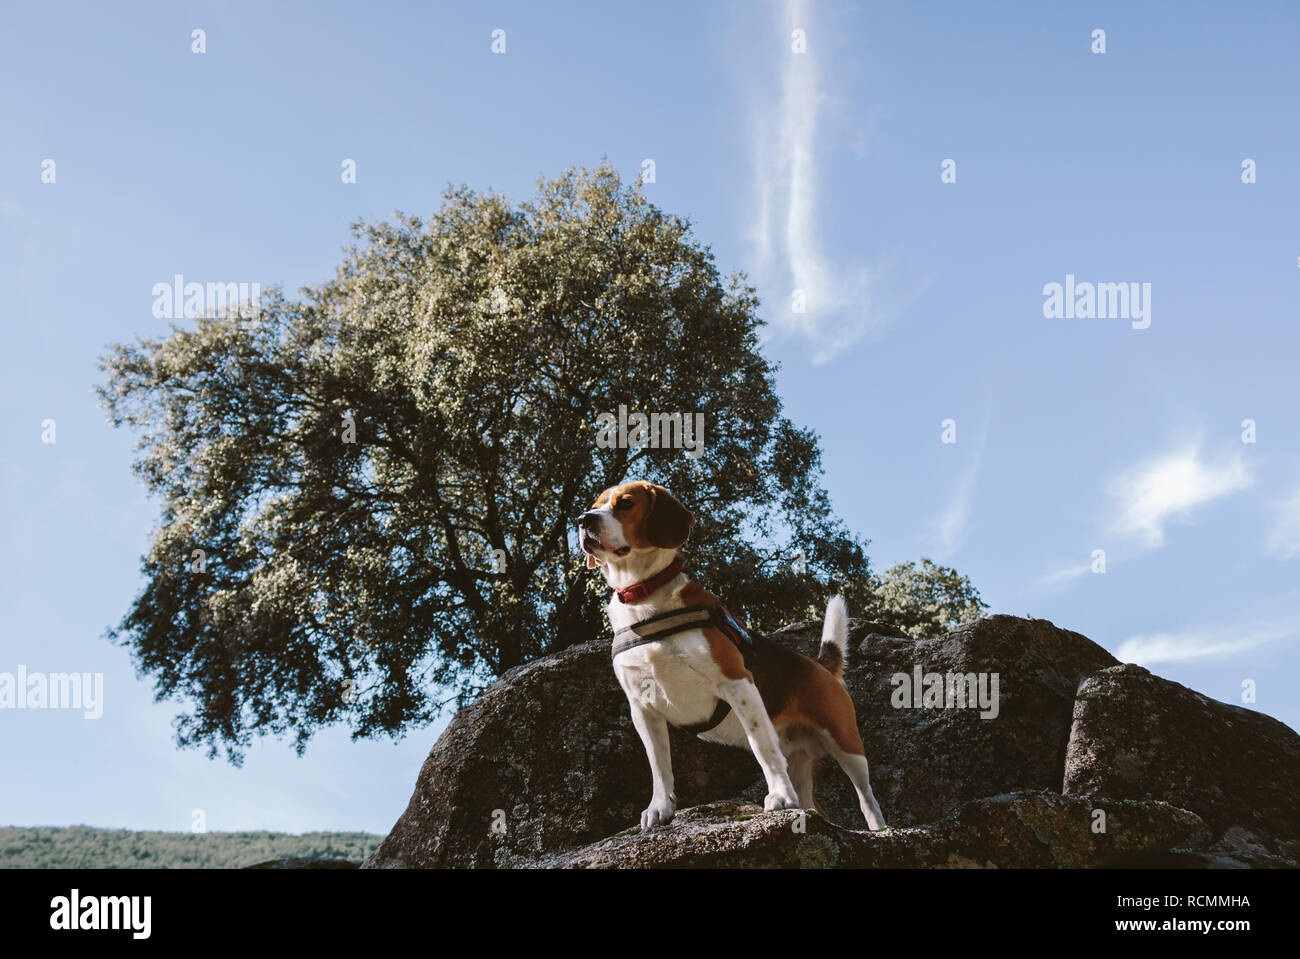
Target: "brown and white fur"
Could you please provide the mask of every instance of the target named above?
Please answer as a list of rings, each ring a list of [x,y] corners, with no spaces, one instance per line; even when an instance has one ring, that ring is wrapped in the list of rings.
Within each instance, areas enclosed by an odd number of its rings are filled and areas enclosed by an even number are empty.
[[[820,756],[832,755],[852,780],[869,829],[885,829],[885,822],[870,786],[868,766],[851,699],[841,680],[847,639],[847,608],[841,596],[829,601],[817,661],[775,642],[755,636],[757,651],[752,670],[746,668],[740,649],[720,631],[707,626],[623,651],[614,661],[614,670],[630,704],[633,723],[644,744],[652,774],[652,799],[640,818],[642,829],[670,823],[676,811],[667,724],[690,725],[708,720],[721,698],[732,707],[722,724],[699,736],[704,740],[752,750],[767,781],[764,809],[818,808],[813,795],[813,768]],[[579,538],[589,568],[598,568],[611,588],[622,589],[649,579],[672,564],[687,538],[694,518],[664,487],[637,480],[606,489],[579,519]],[[628,605],[614,595],[606,609],[614,631],[662,612],[718,602],[684,571],[639,602]]]

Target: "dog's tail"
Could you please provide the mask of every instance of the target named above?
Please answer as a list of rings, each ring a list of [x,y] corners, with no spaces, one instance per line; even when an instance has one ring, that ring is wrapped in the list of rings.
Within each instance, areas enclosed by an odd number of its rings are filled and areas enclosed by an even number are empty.
[[[842,679],[845,661],[848,636],[847,607],[845,600],[841,595],[834,595],[828,602],[824,621],[823,630],[817,661],[837,679]]]

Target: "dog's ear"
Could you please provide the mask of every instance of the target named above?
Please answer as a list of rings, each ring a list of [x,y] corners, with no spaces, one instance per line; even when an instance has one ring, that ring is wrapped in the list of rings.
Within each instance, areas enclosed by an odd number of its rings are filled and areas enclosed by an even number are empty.
[[[657,485],[650,485],[653,496],[652,504],[644,526],[644,537],[655,547],[667,549],[677,549],[685,543],[693,522],[693,515],[676,500],[665,487]]]
[[[590,570],[596,568],[600,565],[597,559],[590,553],[586,553],[586,568]]]

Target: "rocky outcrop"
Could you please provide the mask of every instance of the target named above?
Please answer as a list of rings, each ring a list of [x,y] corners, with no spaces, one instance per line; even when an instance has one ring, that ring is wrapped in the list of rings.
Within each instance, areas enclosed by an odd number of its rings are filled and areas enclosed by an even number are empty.
[[[1118,662],[1105,650],[1082,635],[1057,628],[1047,621],[992,615],[934,640],[912,641],[853,630],[845,680],[855,704],[870,765],[874,792],[891,827],[932,822],[953,812],[969,800],[1020,790],[1047,788],[1060,792],[1076,687],[1084,677]],[[827,761],[818,780],[818,798],[833,821],[857,830],[863,825],[852,786],[835,765]],[[946,678],[973,674],[997,679],[997,716],[977,708],[946,708]],[[918,669],[922,677],[937,675],[945,678],[945,708],[895,706],[902,693],[892,678],[905,675],[913,687]],[[777,632],[809,654],[820,640],[820,623]],[[920,702],[923,689],[912,691]]]
[[[1158,798],[1195,812],[1223,838],[1222,850],[1266,859],[1269,854],[1300,860],[1300,738],[1288,727],[1267,715],[1213,700],[1132,664],[1097,671],[1080,685],[1074,706],[1074,721],[1066,756],[1063,791],[1070,795],[1124,799]]]
[[[627,702],[613,674],[608,643],[597,640],[513,669],[474,703],[455,716],[424,763],[409,807],[365,865],[393,867],[447,867],[490,866],[586,844],[637,823],[650,793],[650,774],[642,745],[631,724]],[[753,759],[742,752],[708,743],[675,729],[670,733],[677,793],[683,805],[731,797],[743,791],[759,773]]]
[[[831,867],[916,868],[1134,867],[1158,860],[1172,848],[1202,844],[1210,835],[1204,823],[1194,814],[1158,801],[1124,801],[1109,804],[1105,831],[1096,830],[1093,803],[1045,790],[1016,793],[972,801],[936,823],[875,833],[854,831],[835,826],[818,814],[787,811],[765,814],[760,806],[722,803],[682,810],[669,827],[645,832],[633,829],[585,847],[517,863],[521,866],[548,868],[659,868],[668,867],[827,868]]]
[[[669,827],[644,835],[631,831],[650,795],[649,768],[612,670],[607,640],[591,642],[516,668],[455,717],[431,751],[406,810],[365,868],[656,865],[974,865],[1073,866],[1158,863],[1203,866],[1294,864],[1297,811],[1282,801],[1300,769],[1300,736],[1265,716],[1207,701],[1193,709],[1180,695],[1197,695],[1141,671],[1155,686],[1142,685],[1098,644],[1044,621],[994,615],[929,641],[882,635],[874,624],[853,625],[845,682],[856,704],[876,794],[892,830],[867,835],[848,778],[831,762],[822,768],[816,792],[831,821],[809,813],[803,834],[791,829],[792,812],[766,814],[741,807],[762,801],[761,774],[749,753],[703,742],[676,729],[670,735],[680,814]],[[1237,754],[1275,763],[1256,770],[1256,778],[1276,777],[1276,785],[1243,791],[1239,803],[1211,807],[1234,773],[1226,760],[1173,746],[1174,731],[1187,721],[1200,737],[1227,736]],[[949,701],[945,680],[950,674],[997,685],[996,709]],[[772,637],[809,653],[819,641],[819,622],[780,629]],[[1148,742],[1140,715],[1145,709],[1169,736]],[[1120,708],[1131,696],[1147,697],[1134,713]],[[1260,799],[1255,815],[1243,811]]]

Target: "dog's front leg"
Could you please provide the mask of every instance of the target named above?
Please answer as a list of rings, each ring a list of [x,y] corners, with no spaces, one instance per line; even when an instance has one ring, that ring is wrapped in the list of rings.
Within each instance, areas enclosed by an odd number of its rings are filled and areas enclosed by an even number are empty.
[[[674,780],[671,764],[668,724],[662,715],[649,709],[634,697],[630,697],[632,721],[643,742],[652,773],[652,797],[650,805],[641,814],[641,826],[643,830],[670,823],[675,814]]]
[[[800,808],[798,797],[789,776],[787,760],[780,748],[777,735],[756,687],[747,678],[725,681],[716,692],[730,705],[742,724],[752,751],[764,774],[768,792],[764,802],[764,810],[795,809]]]

